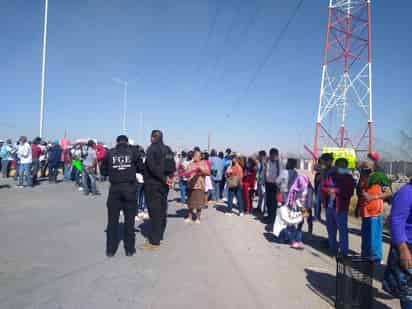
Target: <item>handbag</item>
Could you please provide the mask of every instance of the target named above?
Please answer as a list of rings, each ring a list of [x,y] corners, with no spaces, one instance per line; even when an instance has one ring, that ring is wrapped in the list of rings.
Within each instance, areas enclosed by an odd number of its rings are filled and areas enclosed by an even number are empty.
[[[234,176],[230,176],[227,180],[227,184],[229,188],[229,189],[233,189],[239,187],[240,185],[240,177],[238,176],[232,175]]]

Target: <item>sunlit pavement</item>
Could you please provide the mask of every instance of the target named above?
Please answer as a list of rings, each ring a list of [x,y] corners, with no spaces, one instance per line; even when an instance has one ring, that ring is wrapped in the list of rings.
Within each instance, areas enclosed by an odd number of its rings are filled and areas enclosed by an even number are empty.
[[[180,216],[184,213],[178,203],[172,201],[169,206],[170,217],[165,241],[158,252],[144,252],[137,250],[135,257],[126,257],[121,243],[115,257],[110,259],[105,256],[106,199],[107,184],[99,184],[102,195],[98,197],[85,197],[71,184],[44,184],[32,189],[15,189],[14,183],[0,179],[0,308],[214,308],[332,308],[335,291],[335,261],[319,249],[321,235],[325,235],[325,228],[318,223],[315,228],[315,235],[311,241],[305,238],[306,246],[305,251],[296,251],[285,245],[277,244],[271,234],[266,233],[263,225],[252,217],[224,216],[222,212],[224,206],[205,210],[201,225],[185,224]],[[379,290],[375,308],[399,308],[398,302],[390,299]],[[358,250],[360,241],[358,236],[351,234],[351,248]],[[144,243],[144,237],[137,231],[136,247]],[[171,193],[170,200],[178,196]],[[136,223],[138,231],[141,223]],[[10,188],[2,186],[9,184]]]

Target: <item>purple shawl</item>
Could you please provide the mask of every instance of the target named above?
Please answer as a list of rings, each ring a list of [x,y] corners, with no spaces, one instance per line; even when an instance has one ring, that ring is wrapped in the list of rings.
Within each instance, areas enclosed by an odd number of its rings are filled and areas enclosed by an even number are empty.
[[[299,175],[291,187],[289,191],[287,203],[288,207],[293,207],[298,197],[298,193],[305,192],[303,191],[307,190],[310,183],[310,181],[308,177],[304,175]]]

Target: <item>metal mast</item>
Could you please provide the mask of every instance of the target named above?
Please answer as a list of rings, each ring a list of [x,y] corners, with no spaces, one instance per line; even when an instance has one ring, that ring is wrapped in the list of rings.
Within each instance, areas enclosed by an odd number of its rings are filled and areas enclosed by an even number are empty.
[[[372,85],[371,20],[371,0],[330,0],[328,21],[323,63],[319,103],[316,124],[315,139],[313,153],[317,157],[320,149],[325,146],[340,147],[352,147],[358,152],[373,152]]]

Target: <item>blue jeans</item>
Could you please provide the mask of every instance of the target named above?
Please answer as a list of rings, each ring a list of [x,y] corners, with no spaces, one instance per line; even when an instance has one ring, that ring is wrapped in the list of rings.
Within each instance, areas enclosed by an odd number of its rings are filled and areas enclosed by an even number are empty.
[[[383,282],[383,289],[390,294],[395,298],[399,298],[401,303],[401,308],[412,309],[412,269],[405,270],[401,265],[399,249],[396,246],[392,245],[390,249],[387,264],[384,275]],[[407,244],[410,251],[411,251],[411,244]]]
[[[219,180],[212,180],[213,186],[213,193],[212,197],[214,201],[218,201],[219,200],[221,195],[220,196],[220,191],[221,181]]]
[[[263,183],[259,183],[257,188],[258,202],[257,208],[263,215],[265,212],[265,206],[266,208],[265,201],[265,190],[264,185]]]
[[[23,186],[24,182],[24,177],[26,180],[26,182],[29,187],[32,187],[33,184],[32,179],[32,173],[31,169],[32,165],[31,163],[26,163],[28,164],[19,164],[18,175],[18,182],[19,186]]]
[[[412,300],[404,300],[406,301],[401,301],[401,308],[404,309],[412,309]]]
[[[10,161],[5,159],[2,159],[1,162],[1,169],[3,177],[4,178],[8,178],[9,174],[9,165]]]
[[[80,172],[74,167],[73,167],[71,172],[70,179],[70,180],[74,182],[78,185],[80,186],[81,184],[81,178],[80,176],[81,172]]]
[[[14,179],[17,180],[18,180],[20,171],[20,161],[18,160],[16,160],[15,174]]]
[[[347,256],[349,251],[348,228],[348,211],[341,212],[337,212],[335,208],[326,208],[326,223],[328,235],[329,249],[336,255],[339,251],[343,255]],[[339,249],[338,251],[337,236],[337,231],[339,231]]]
[[[82,172],[82,183],[84,191],[82,192],[86,195],[87,195],[91,192],[92,194],[96,194],[97,192],[96,180],[96,176],[92,167],[84,167],[83,171]],[[89,185],[89,181],[90,183],[90,188]]]
[[[303,235],[302,230],[303,223],[302,223],[297,226],[290,226],[282,230],[279,236],[279,240],[283,243],[287,244],[288,243],[298,242],[302,242]]]
[[[64,180],[66,181],[70,181],[71,175],[71,170],[72,166],[69,162],[69,164],[65,164],[64,167]]]
[[[382,216],[380,216],[365,218],[362,219],[362,230],[361,228],[362,240],[361,253],[362,257],[370,258],[374,261],[378,262],[382,261],[383,257],[382,238]]]
[[[143,212],[147,209],[144,198],[144,184],[140,183],[138,183],[137,186],[137,196],[136,194],[137,202],[137,209],[136,213]]]
[[[234,197],[236,197],[240,213],[244,213],[244,209],[243,196],[242,191],[243,191],[241,186],[240,186],[236,188],[229,189],[228,194],[228,212],[231,212],[233,207],[233,201]]]
[[[187,181],[180,178],[179,181],[179,188],[181,196],[181,200],[180,198],[181,203],[185,204],[187,200]]]
[[[315,198],[315,216],[317,220],[321,221],[321,210],[322,212],[321,198],[320,185],[316,193]]]

